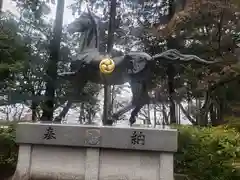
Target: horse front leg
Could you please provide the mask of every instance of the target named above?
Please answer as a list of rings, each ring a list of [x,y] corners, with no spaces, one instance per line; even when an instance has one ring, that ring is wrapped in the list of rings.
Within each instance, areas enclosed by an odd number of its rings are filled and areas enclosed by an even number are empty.
[[[56,122],[61,122],[63,118],[65,118],[67,114],[73,103],[71,100],[68,100],[66,106],[65,105],[63,109],[58,116],[53,120]]]
[[[60,113],[54,120],[56,122],[61,122],[63,118],[65,118],[71,107],[74,102],[75,100],[76,102],[77,97],[80,96],[80,92],[82,92],[83,88],[84,88],[88,81],[87,80],[83,80],[79,79],[79,82],[81,83],[74,83],[74,81],[72,87],[73,91],[71,95],[70,93],[69,101],[68,99],[66,106],[65,105],[63,109]]]

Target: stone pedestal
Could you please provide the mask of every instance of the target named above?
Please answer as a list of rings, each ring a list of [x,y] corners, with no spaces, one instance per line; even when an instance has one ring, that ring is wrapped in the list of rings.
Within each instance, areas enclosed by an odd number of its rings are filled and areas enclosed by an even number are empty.
[[[19,123],[17,129],[17,141],[19,144],[19,154],[17,168],[12,180],[173,180],[173,153],[177,151],[177,130],[164,130],[136,127],[134,128],[102,127],[86,125],[75,125],[43,123]]]

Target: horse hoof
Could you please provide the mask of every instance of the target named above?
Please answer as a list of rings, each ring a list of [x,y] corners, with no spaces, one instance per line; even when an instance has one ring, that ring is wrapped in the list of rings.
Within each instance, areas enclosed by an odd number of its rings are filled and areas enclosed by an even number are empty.
[[[118,119],[118,115],[117,114],[113,114],[112,116],[112,120],[117,121]]]
[[[63,120],[59,117],[57,117],[53,120],[56,122],[61,122]]]
[[[108,126],[112,126],[113,124],[113,120],[112,119],[108,119],[105,123],[104,125]]]
[[[130,118],[129,122],[130,124],[131,127],[136,121],[136,119],[134,118]]]

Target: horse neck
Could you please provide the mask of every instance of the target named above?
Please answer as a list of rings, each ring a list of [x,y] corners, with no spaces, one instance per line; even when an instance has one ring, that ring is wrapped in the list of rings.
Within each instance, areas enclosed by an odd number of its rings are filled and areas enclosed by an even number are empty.
[[[93,49],[95,48],[99,50],[98,40],[98,36],[97,36],[95,31],[97,31],[93,28],[92,28],[87,31],[83,32],[82,36],[83,36],[82,44],[80,50],[81,52],[87,49]]]

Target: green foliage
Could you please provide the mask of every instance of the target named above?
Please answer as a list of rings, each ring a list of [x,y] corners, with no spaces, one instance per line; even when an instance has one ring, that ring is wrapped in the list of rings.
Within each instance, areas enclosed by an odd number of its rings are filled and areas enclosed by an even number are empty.
[[[0,18],[0,68],[1,80],[8,77],[10,73],[12,73],[21,70],[23,62],[25,59],[27,55],[28,49],[25,45],[22,38],[21,37],[18,33],[18,27],[17,23],[14,19],[10,14],[5,14],[7,15],[1,15]]]
[[[240,134],[233,129],[226,127],[215,127],[217,128],[207,127],[203,128],[188,126],[182,126],[178,128],[180,133],[179,138],[179,150],[175,157],[175,166],[177,173],[182,173],[188,175],[190,179],[203,180],[235,180],[239,179],[239,169],[235,167],[237,167],[237,163],[240,159]]]
[[[229,117],[225,117],[226,122],[227,120],[227,125],[228,127],[236,129],[239,133],[240,131],[240,117],[231,116]]]
[[[16,165],[17,159],[17,154],[18,148],[16,144],[15,143],[15,124],[11,124],[8,128],[0,128],[0,176],[1,178],[10,176],[14,173]],[[3,126],[2,123],[0,126]]]

